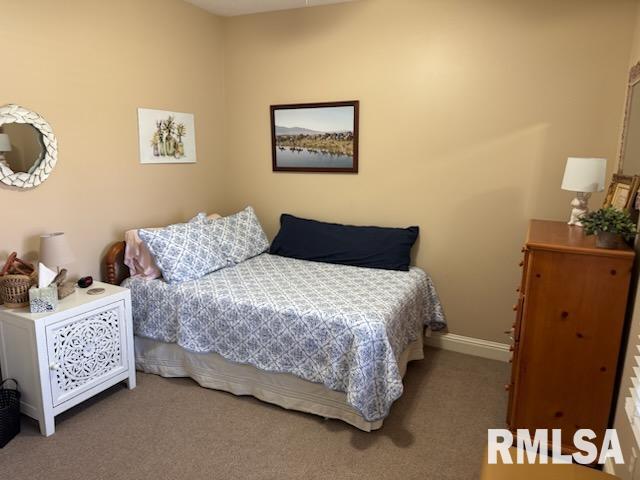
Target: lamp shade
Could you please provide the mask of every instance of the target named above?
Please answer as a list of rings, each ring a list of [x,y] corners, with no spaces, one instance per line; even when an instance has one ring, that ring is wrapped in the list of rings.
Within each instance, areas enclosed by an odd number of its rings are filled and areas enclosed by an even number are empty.
[[[606,170],[606,158],[588,158],[568,157],[566,165],[564,175],[561,187],[562,189],[576,192],[594,192],[604,190]]]
[[[8,134],[0,133],[0,152],[8,152],[12,150],[9,136]]]
[[[56,268],[73,262],[75,258],[64,233],[60,232],[48,234],[40,236],[40,257],[39,261],[49,268]]]

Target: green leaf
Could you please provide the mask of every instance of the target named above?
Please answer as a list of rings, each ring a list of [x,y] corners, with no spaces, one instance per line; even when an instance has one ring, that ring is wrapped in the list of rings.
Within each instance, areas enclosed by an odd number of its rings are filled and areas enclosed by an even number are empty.
[[[606,207],[589,213],[580,218],[586,234],[591,235],[601,232],[608,232],[621,235],[626,239],[630,239],[637,235],[637,229],[628,212],[619,210],[612,207]]]

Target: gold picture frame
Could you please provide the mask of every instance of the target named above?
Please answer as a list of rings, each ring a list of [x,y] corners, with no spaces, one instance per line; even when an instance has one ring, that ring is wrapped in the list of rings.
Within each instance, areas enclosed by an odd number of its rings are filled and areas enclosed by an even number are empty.
[[[613,207],[619,210],[631,211],[635,209],[635,201],[640,185],[640,177],[636,175],[631,176],[629,175],[614,174],[608,188],[603,205],[603,207]]]

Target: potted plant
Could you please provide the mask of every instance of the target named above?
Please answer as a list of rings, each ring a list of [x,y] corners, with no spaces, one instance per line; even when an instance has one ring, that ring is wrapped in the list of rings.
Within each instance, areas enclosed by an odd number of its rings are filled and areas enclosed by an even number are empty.
[[[636,226],[627,211],[618,210],[612,207],[606,207],[584,215],[580,220],[584,228],[586,235],[596,235],[596,246],[602,248],[615,248],[619,243],[620,237],[627,241],[634,238],[637,233]]]

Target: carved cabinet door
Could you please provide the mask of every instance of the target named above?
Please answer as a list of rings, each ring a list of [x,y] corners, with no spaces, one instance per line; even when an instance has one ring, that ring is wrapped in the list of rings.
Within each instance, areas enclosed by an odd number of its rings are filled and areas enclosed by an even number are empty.
[[[47,326],[46,333],[52,397],[54,407],[98,385],[111,377],[127,370],[125,310],[124,301],[120,301]]]

